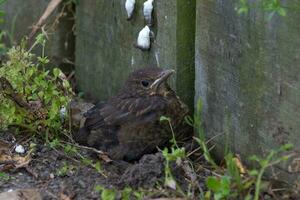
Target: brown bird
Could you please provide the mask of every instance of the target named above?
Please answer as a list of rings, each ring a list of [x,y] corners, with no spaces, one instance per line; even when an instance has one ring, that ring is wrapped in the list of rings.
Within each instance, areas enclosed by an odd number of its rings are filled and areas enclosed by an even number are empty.
[[[191,132],[186,132],[188,125],[183,121],[188,112],[187,106],[183,103],[169,86],[167,82],[168,78],[174,73],[174,70],[168,70],[156,67],[149,67],[134,71],[129,77],[118,94],[105,103],[101,102],[97,104],[85,113],[86,120],[84,125],[74,137],[75,141],[79,143],[97,148],[107,152],[110,157],[116,160],[123,159],[129,161],[138,159],[145,154],[157,151],[157,147],[163,147],[167,145],[172,137],[172,133],[169,125],[167,121],[160,121],[160,116],[166,116],[170,119],[175,135],[177,141],[186,139],[191,137]]]

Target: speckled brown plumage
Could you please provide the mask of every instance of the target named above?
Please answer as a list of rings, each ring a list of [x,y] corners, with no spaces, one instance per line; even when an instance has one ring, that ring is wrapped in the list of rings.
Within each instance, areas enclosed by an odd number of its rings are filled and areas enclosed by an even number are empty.
[[[170,118],[177,140],[183,140],[190,137],[191,132],[187,132],[187,126],[184,122],[184,118],[188,112],[186,105],[182,103],[175,93],[168,85],[167,80],[174,71],[161,69],[156,67],[150,67],[137,70],[131,74],[118,94],[106,102],[101,102],[96,105],[85,114],[86,120],[84,125],[74,137],[77,142],[100,149],[107,152],[111,158],[115,159],[134,160],[139,158],[146,153],[151,153],[157,150],[157,147],[163,147],[167,145],[172,136],[168,123],[159,121],[161,116],[165,116]]]

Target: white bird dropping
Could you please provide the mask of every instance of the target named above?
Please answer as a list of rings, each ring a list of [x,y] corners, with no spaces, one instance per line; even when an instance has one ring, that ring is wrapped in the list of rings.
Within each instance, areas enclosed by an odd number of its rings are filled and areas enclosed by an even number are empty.
[[[128,15],[127,20],[130,20],[133,14],[133,13],[135,6],[135,0],[126,0],[125,6],[127,13],[127,17]]]
[[[64,120],[66,116],[66,112],[67,112],[65,107],[63,105],[59,112],[60,114],[61,121],[65,121]]]
[[[149,50],[150,48],[150,42],[151,44],[150,37],[151,31],[148,25],[146,25],[139,33],[137,41],[136,47],[142,50]]]
[[[15,152],[19,153],[20,154],[26,153],[25,152],[25,148],[21,145],[17,145],[15,148]]]
[[[153,1],[155,0],[148,0],[144,2],[143,7],[143,13],[146,23],[150,26],[152,26],[152,19],[153,5]]]

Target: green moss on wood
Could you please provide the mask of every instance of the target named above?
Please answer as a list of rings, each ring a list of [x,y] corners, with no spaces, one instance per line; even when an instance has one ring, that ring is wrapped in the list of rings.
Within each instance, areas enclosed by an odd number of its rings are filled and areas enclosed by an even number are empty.
[[[177,35],[177,47],[176,51],[177,53],[176,57],[177,61],[177,77],[176,88],[179,95],[186,104],[188,104],[191,110],[194,106],[194,99],[195,63],[194,54],[195,56],[195,38],[196,4],[196,0],[177,0],[177,27],[176,31]]]

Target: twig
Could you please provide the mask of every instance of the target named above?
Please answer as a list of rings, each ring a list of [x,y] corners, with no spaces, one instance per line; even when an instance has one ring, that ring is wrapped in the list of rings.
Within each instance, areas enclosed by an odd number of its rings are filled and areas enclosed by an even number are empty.
[[[211,142],[213,140],[219,136],[223,134],[224,133],[220,133],[216,135],[209,139],[205,142],[207,144]],[[199,147],[195,149],[186,155],[188,156],[186,157],[189,157],[193,154],[201,149],[203,147]],[[193,137],[194,139],[196,138],[194,137]]]
[[[62,1],[63,0],[52,0],[48,5],[46,9],[43,14],[38,21],[33,27],[31,33],[29,35],[29,40],[33,39],[32,38],[36,33],[43,25],[47,19],[52,13],[56,8]]]
[[[75,162],[76,163],[82,163],[80,161],[65,154],[66,153],[61,153],[61,152],[54,148],[53,149],[56,153],[69,159]]]
[[[214,145],[208,149],[208,153],[209,152],[213,149],[214,149],[216,145]],[[195,160],[196,161],[201,160],[204,156],[204,155],[203,153],[200,157]]]
[[[25,165],[25,170],[35,178],[38,179],[38,174],[35,172],[27,165],[26,167]]]
[[[99,154],[106,155],[103,151],[95,149],[95,148],[84,146],[74,143],[71,143],[63,141],[63,143],[67,144],[80,148],[90,150],[94,152]]]
[[[199,147],[195,149],[186,155],[188,156],[186,157],[189,157],[195,153],[196,152],[200,150],[202,148],[200,147]]]
[[[206,144],[210,143],[210,142],[219,136],[223,134],[224,133],[220,133],[212,137],[206,141]]]

